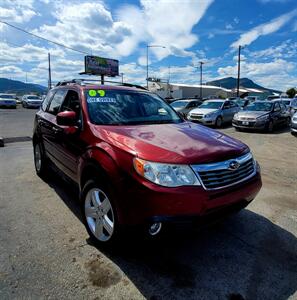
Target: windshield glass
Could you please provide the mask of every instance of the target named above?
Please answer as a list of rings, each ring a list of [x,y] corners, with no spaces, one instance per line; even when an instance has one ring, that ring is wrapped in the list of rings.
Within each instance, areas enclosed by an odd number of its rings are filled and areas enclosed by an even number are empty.
[[[28,96],[27,99],[32,100],[39,100],[41,99],[37,96]]]
[[[13,95],[3,94],[1,96],[0,94],[0,98],[11,99],[15,99]]]
[[[243,107],[245,104],[246,100],[236,100],[234,101],[238,106]]]
[[[179,123],[183,121],[171,107],[156,95],[144,92],[119,90],[98,90],[93,89],[84,91],[87,102],[90,119],[92,123],[99,125],[129,125],[150,124]]]
[[[185,106],[189,103],[185,101],[176,101],[172,103],[171,106],[175,108],[182,108],[187,107]]]
[[[215,109],[220,109],[222,106],[224,102],[222,101],[206,101],[200,105],[199,108]]]
[[[265,102],[253,102],[255,103],[250,104],[244,108],[244,110],[251,111],[271,111],[272,109],[273,103]]]
[[[291,101],[289,100],[284,100],[282,101],[284,105],[285,104],[287,106],[289,106]]]

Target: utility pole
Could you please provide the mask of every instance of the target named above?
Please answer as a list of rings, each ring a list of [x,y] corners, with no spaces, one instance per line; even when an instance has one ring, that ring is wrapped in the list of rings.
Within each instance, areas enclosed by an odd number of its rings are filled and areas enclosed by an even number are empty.
[[[239,97],[239,93],[240,77],[240,66],[241,56],[240,58],[241,54],[241,45],[239,45],[238,54],[238,69],[237,84],[237,97]]]
[[[48,78],[48,89],[51,89],[52,85],[51,78],[51,66],[50,57],[50,53],[48,53],[48,73],[49,71]]]
[[[26,73],[26,84],[27,82],[27,71]]]
[[[202,101],[202,67],[204,63],[205,62],[200,61],[199,64],[200,62],[200,98]]]
[[[124,82],[124,73],[120,73],[121,77],[121,80],[123,84]]]
[[[146,47],[146,63],[147,61],[146,70],[146,74],[147,88],[148,90],[148,86],[149,70],[149,48],[153,48],[151,47],[158,48],[166,48],[165,46],[159,45],[151,45],[147,44]]]

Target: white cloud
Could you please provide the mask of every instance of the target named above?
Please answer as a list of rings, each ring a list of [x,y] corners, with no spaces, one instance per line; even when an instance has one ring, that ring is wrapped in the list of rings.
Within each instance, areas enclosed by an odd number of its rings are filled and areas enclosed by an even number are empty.
[[[295,21],[293,25],[293,32],[296,32],[297,30],[297,21]]]
[[[129,5],[119,9],[117,13],[118,19],[122,21],[130,27],[132,31],[132,37],[125,37],[122,43],[118,47],[119,51],[125,49],[130,55],[139,43],[157,44],[166,46],[166,50],[159,48],[153,48],[152,51],[159,60],[171,54],[177,55],[177,49],[181,49],[180,54],[184,50],[193,46],[198,41],[198,37],[192,33],[193,26],[198,23],[203,16],[213,0],[188,0],[181,2],[177,1],[173,1],[169,4],[167,0],[159,1],[155,0],[149,1],[142,0],[140,8],[136,6]]]
[[[243,61],[241,65],[241,77],[247,77],[266,87],[274,89],[280,89],[284,90],[289,87],[296,84],[296,78],[293,73],[297,66],[296,62],[290,62],[286,60],[282,59],[275,59],[270,62],[251,62]],[[237,77],[237,66],[236,64],[232,66],[222,67],[218,69],[218,74],[221,76],[230,76]]]
[[[255,27],[249,31],[242,34],[241,35],[239,39],[231,45],[231,47],[236,48],[240,45],[249,45],[261,36],[266,35],[273,33],[277,31],[288,22],[295,16],[297,15],[297,9],[294,10],[289,13],[285,14],[284,14],[278,17],[267,23],[262,24]]]
[[[0,15],[0,19],[3,21],[15,23],[24,23],[30,21],[33,17],[37,15],[37,14],[33,9],[33,0],[31,2],[30,0],[26,1],[14,0],[16,1],[10,0],[1,0]],[[0,25],[0,30],[2,30],[7,27],[4,26],[4,25]]]
[[[226,24],[225,27],[227,30],[232,30],[233,28],[232,24]]]
[[[260,2],[264,4],[275,2],[276,3],[285,3],[290,1],[292,0],[257,0]]]

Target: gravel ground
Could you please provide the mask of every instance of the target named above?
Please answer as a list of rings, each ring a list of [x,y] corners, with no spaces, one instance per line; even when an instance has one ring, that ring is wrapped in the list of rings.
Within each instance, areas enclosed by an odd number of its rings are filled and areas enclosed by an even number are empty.
[[[34,174],[32,143],[21,137],[31,136],[34,111],[20,108],[16,110],[0,109],[0,136],[8,138],[6,146],[0,150],[0,299],[82,299],[231,299],[297,299],[297,151],[297,138],[291,135],[288,130],[281,130],[272,134],[237,132],[231,127],[224,128],[222,131],[247,143],[262,166],[263,188],[254,202],[246,209],[217,226],[201,230],[176,230],[159,240],[152,242],[139,237],[131,237],[117,249],[106,251],[95,247],[90,241],[82,223],[75,189],[54,175],[46,183]]]

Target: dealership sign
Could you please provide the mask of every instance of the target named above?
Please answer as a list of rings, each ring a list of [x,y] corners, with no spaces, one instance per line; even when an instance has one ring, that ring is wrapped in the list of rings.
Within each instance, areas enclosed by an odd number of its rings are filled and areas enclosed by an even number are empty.
[[[119,64],[118,60],[111,59],[94,56],[85,56],[85,72],[86,74],[99,75],[103,75],[115,77],[113,76],[119,76]]]

